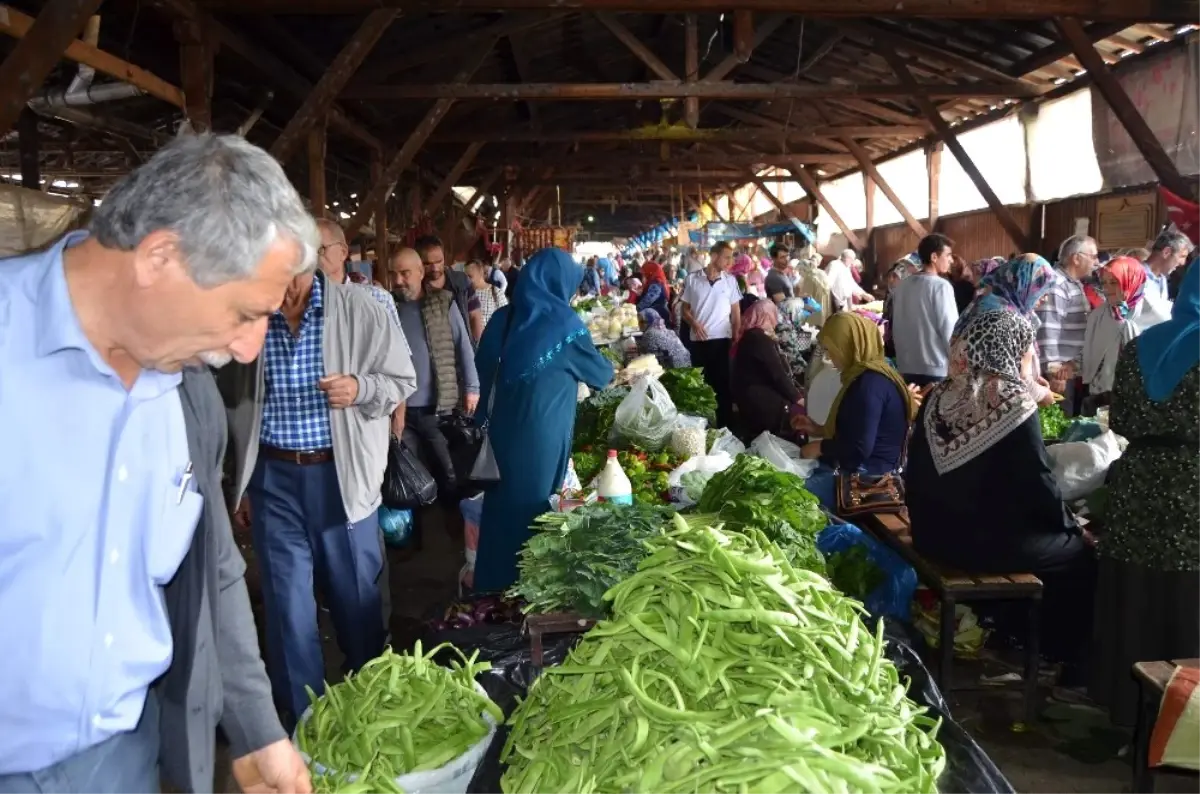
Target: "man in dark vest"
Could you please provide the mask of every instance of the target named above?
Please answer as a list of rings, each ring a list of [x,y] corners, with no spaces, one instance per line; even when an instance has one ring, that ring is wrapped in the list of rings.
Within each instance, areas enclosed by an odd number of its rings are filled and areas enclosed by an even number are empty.
[[[436,465],[433,474],[439,481],[439,492],[448,495],[455,493],[458,483],[448,444],[439,427],[439,418],[459,408],[472,415],[478,405],[479,389],[471,337],[462,313],[451,291],[432,288],[426,283],[426,270],[420,255],[412,248],[402,248],[393,255],[389,264],[402,327],[410,348],[417,377],[417,390],[407,400],[406,427],[418,437]]]
[[[484,324],[480,302],[470,281],[464,272],[455,270],[446,262],[445,249],[440,239],[434,235],[425,235],[415,240],[414,247],[423,265],[425,286],[434,290],[444,290],[451,294],[460,314],[465,321],[472,339],[478,340],[482,335]]]

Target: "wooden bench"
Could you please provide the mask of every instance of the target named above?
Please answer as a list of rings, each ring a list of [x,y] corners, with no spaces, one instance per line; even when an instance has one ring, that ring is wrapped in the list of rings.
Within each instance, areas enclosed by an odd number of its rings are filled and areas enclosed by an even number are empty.
[[[1024,680],[1024,710],[1026,722],[1032,723],[1036,718],[1039,650],[1039,630],[1043,583],[1033,574],[980,575],[970,574],[933,563],[920,556],[913,548],[909,521],[905,514],[868,514],[848,519],[894,550],[913,567],[921,581],[938,595],[940,603],[939,640],[939,658],[935,681],[944,692],[949,685],[954,653],[955,607],[957,603],[993,600],[1025,600],[1029,601]]]
[[[1200,659],[1180,659],[1169,661],[1139,662],[1133,666],[1132,674],[1139,688],[1139,705],[1135,727],[1132,792],[1153,792],[1155,769],[1149,766],[1150,743],[1163,695],[1176,667],[1200,668]]]

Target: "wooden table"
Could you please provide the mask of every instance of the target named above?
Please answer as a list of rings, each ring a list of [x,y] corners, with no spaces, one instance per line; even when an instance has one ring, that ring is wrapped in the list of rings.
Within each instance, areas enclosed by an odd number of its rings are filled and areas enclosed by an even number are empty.
[[[1151,738],[1163,695],[1176,667],[1200,668],[1200,659],[1179,659],[1170,661],[1138,662],[1133,667],[1133,676],[1139,687],[1139,705],[1134,737],[1134,748],[1132,792],[1153,792],[1155,770],[1149,766],[1149,751]]]

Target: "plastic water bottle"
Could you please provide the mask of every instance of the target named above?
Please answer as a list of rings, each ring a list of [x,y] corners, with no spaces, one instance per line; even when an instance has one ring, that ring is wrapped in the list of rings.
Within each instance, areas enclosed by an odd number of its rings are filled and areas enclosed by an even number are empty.
[[[630,481],[619,463],[616,450],[609,450],[607,461],[600,474],[598,486],[598,494],[600,501],[623,505],[629,505],[633,504],[632,486]]]

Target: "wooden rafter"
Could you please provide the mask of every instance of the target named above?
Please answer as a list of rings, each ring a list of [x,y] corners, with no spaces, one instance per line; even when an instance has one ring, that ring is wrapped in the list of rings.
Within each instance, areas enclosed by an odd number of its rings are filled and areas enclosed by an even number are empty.
[[[424,212],[428,215],[432,215],[443,200],[457,183],[462,175],[475,159],[484,144],[479,142],[469,144],[457,161],[439,184],[435,191],[426,202]]]
[[[1180,23],[1194,22],[1198,16],[1198,5],[1192,0],[908,0],[900,4],[894,0],[740,0],[738,6],[743,10],[767,12],[789,11],[815,17],[936,17],[986,19],[1044,19],[1050,16],[1076,16],[1097,20],[1125,20],[1131,23],[1153,21]],[[382,7],[402,7],[407,12],[456,12],[461,13],[514,10],[562,10],[564,0],[385,0],[207,0],[210,5],[223,11],[241,13],[315,13],[342,14]],[[729,11],[729,0],[585,0],[571,4],[573,8],[650,13],[724,13]]]
[[[75,41],[90,17],[99,7],[102,0],[50,0],[42,8],[33,24],[0,65],[0,133],[6,133],[13,128],[29,100],[33,97],[70,45]]]
[[[655,54],[645,45],[622,23],[613,14],[601,12],[595,15],[596,19],[606,28],[634,55],[652,72],[657,75],[661,80],[679,82],[678,76]]]
[[[685,14],[685,44],[684,48],[685,60],[685,77],[688,82],[693,83],[699,79],[699,51],[698,20],[696,14]],[[685,109],[684,118],[688,127],[695,129],[699,127],[700,112],[699,99],[695,97],[688,97],[685,101]]]
[[[342,47],[338,54],[308,94],[271,147],[270,152],[276,159],[285,164],[296,151],[308,132],[320,119],[324,118],[342,90],[400,12],[395,9],[378,9],[368,14],[352,37]]]
[[[406,140],[402,147],[385,166],[380,177],[374,181],[360,204],[360,208],[345,226],[349,234],[354,236],[370,218],[380,200],[390,194],[393,186],[435,129],[448,112],[455,100],[446,98],[436,101]],[[487,45],[475,51],[455,77],[456,81],[467,82],[489,55],[496,42],[493,38]]]
[[[934,127],[936,133],[952,153],[1012,240],[1024,251],[1032,250],[1028,235],[991,188],[960,142],[952,129],[926,95],[922,94],[907,66],[886,42],[880,42],[879,49],[892,66],[899,80],[913,89],[915,102]]]
[[[373,276],[387,287],[391,287],[391,279],[389,267],[390,261],[390,244],[388,226],[388,216],[387,207],[388,197],[387,193],[382,193],[379,198],[374,213],[374,224],[376,260],[376,265]],[[382,176],[384,165],[380,154],[372,158],[370,168],[370,176],[372,183],[378,181]]]
[[[793,98],[814,99],[853,97],[864,98],[882,98],[911,96],[912,88],[893,84],[815,83],[782,83],[766,84],[703,80],[692,83],[669,79],[642,83],[578,83],[420,84],[352,86],[344,93],[349,98],[381,101],[443,98],[485,100],[612,100],[667,99],[692,97],[713,99],[764,100]],[[968,83],[921,84],[919,90],[929,97],[969,97],[1030,98],[1040,94],[1042,89],[1008,83]]]
[[[497,166],[490,171],[479,184],[474,193],[464,204],[468,212],[474,212],[478,204],[487,196],[488,192],[495,183],[501,176],[504,170],[503,166]]]
[[[848,137],[843,137],[842,142],[856,159],[866,177],[879,188],[899,212],[910,229],[920,237],[924,237],[928,232],[925,228],[911,213],[886,181],[879,173],[870,156],[856,141]]]
[[[1115,77],[1108,69],[1077,19],[1055,19],[1055,24],[1061,35],[1070,45],[1100,93],[1139,151],[1164,187],[1179,195],[1186,197],[1196,195],[1193,181],[1184,179],[1152,130]]]
[[[752,44],[755,49],[762,45],[789,17],[785,14],[773,14],[760,22],[756,27]],[[744,62],[740,57],[738,53],[734,52],[726,56],[702,78],[706,81],[715,81],[723,79]]]
[[[927,164],[928,192],[928,221],[931,229],[936,229],[940,210],[939,201],[941,164],[943,144],[939,141],[929,146],[926,152]]]
[[[645,127],[626,130],[583,130],[534,132],[526,129],[475,129],[471,131],[442,133],[435,137],[437,143],[466,143],[477,141],[504,143],[593,143],[645,141],[695,142],[704,143],[798,143],[811,142],[822,137],[845,136],[856,138],[881,138],[886,139],[918,137],[926,132],[922,125],[856,125],[812,127],[788,130],[781,125],[777,128],[704,128],[696,130],[677,125],[668,127]]]
[[[326,206],[328,202],[326,176],[326,132],[324,124],[319,123],[311,126],[306,134],[309,183],[309,197],[313,214],[318,217],[326,217],[327,213]]]
[[[63,57],[90,67],[96,71],[131,84],[148,94],[179,108],[184,108],[184,95],[182,90],[148,71],[79,39],[74,39],[66,48]],[[34,24],[35,19],[9,6],[5,6],[0,16],[0,32],[16,38],[22,38],[28,35]]]
[[[757,187],[758,191],[766,197],[779,212],[781,218],[793,218],[794,215],[775,194],[774,192],[769,189],[764,180],[752,172],[748,173],[750,180]]]
[[[204,20],[190,20],[178,19],[175,25],[175,34],[180,46],[180,74],[185,96],[185,114],[194,132],[205,132],[212,129],[212,99],[215,81],[214,68],[216,46],[211,28]]]
[[[859,251],[863,251],[863,245],[853,229],[849,227],[833,207],[831,203],[825,198],[813,176],[801,165],[797,164],[789,170],[794,175],[804,188],[807,194],[821,206],[842,232],[851,246]]]

